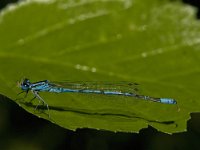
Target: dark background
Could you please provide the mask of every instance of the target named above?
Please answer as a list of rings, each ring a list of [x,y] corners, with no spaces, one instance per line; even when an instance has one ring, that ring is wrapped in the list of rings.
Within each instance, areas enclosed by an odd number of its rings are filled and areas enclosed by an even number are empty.
[[[31,150],[55,150],[70,149],[77,150],[81,149],[94,150],[131,150],[133,149],[142,150],[146,149],[151,150],[173,150],[188,150],[186,149],[196,150],[200,149],[200,113],[195,113],[191,114],[191,118],[187,124],[187,132],[170,135],[162,133],[151,127],[149,127],[146,129],[142,129],[139,134],[133,133],[115,133],[107,131],[102,131],[91,129],[78,129],[76,132],[65,129],[51,123],[43,119],[40,119],[33,115],[28,113],[21,108],[20,108],[12,101],[1,95],[0,96],[0,150],[24,150],[22,149]],[[200,8],[200,0],[183,0],[183,2],[194,6]],[[4,8],[7,4],[17,2],[17,0],[0,0],[0,9]],[[196,15],[199,20],[200,17],[200,12],[199,9]]]

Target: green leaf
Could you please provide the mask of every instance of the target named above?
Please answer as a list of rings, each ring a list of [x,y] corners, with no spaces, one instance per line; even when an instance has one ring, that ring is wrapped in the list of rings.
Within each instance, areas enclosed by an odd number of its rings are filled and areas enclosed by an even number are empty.
[[[200,107],[199,90],[200,84],[199,80],[200,52],[200,31],[199,27],[200,23],[194,17],[195,12],[193,8],[184,5],[178,1],[174,2],[155,0],[119,0],[115,1],[109,0],[59,0],[33,1],[22,1],[3,10],[0,16],[0,61],[1,79],[0,93],[15,101],[26,110],[38,116],[46,119],[65,128],[73,130],[80,128],[88,128],[103,129],[112,131],[135,132],[139,132],[140,129],[145,128],[149,125],[163,132],[172,133],[186,131],[186,124],[191,112],[200,112]],[[15,85],[22,77],[27,77],[33,82],[45,79],[52,81],[62,81],[66,80],[77,81],[125,81],[136,82],[140,84],[138,88],[140,94],[155,97],[169,97],[177,100],[178,105],[170,105],[151,102],[138,99],[116,96],[112,96],[62,93],[64,94],[44,93],[40,93],[41,97],[49,104],[51,117],[49,120],[46,108],[34,109],[38,102],[36,99],[33,103],[27,103],[33,96],[30,92],[28,96],[24,101],[15,99],[22,97],[17,95],[21,90]]]

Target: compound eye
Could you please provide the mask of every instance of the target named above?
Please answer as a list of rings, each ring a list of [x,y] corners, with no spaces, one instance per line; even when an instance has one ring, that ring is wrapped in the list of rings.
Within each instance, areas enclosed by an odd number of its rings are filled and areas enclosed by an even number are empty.
[[[22,83],[21,85],[26,86],[26,83]]]

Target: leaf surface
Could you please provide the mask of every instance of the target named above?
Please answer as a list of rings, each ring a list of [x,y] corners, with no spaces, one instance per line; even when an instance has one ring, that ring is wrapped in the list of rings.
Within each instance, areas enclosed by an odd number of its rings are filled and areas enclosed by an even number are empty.
[[[68,129],[74,130],[78,128],[88,128],[103,129],[112,131],[135,132],[139,132],[140,129],[145,128],[149,125],[163,132],[170,133],[181,132],[186,130],[186,124],[191,112],[200,112],[199,90],[200,84],[199,80],[200,52],[200,34],[199,23],[194,16],[194,8],[184,5],[177,1],[173,2],[156,0],[145,0],[141,1],[137,0],[119,0],[115,1],[109,0],[76,0],[39,1],[22,1],[3,10],[0,16],[0,67],[1,73],[0,78],[1,82],[0,93],[6,96],[13,100],[22,96],[16,96],[21,90],[16,85],[17,81],[24,77],[28,78],[33,82],[47,79],[51,81],[109,81],[113,82],[124,81],[136,82],[140,84],[138,88],[140,94],[155,97],[169,97],[177,100],[178,105],[170,105],[151,102],[133,98],[114,96],[79,94],[65,93],[61,94],[49,93],[39,93],[49,105],[51,118],[49,119],[47,113],[44,107],[35,111],[34,109],[38,102],[36,99],[32,104],[27,102],[33,97],[30,93],[24,102],[21,100],[15,101],[21,106],[28,111],[40,117],[46,118],[50,121]],[[40,112],[43,108],[44,112]]]

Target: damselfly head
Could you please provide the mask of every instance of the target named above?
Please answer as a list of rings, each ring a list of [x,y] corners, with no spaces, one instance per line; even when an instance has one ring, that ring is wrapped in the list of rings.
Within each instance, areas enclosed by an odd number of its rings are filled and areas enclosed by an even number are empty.
[[[30,86],[31,83],[30,83],[29,79],[26,78],[22,80],[19,86],[20,86],[23,91],[25,91],[29,90]]]

